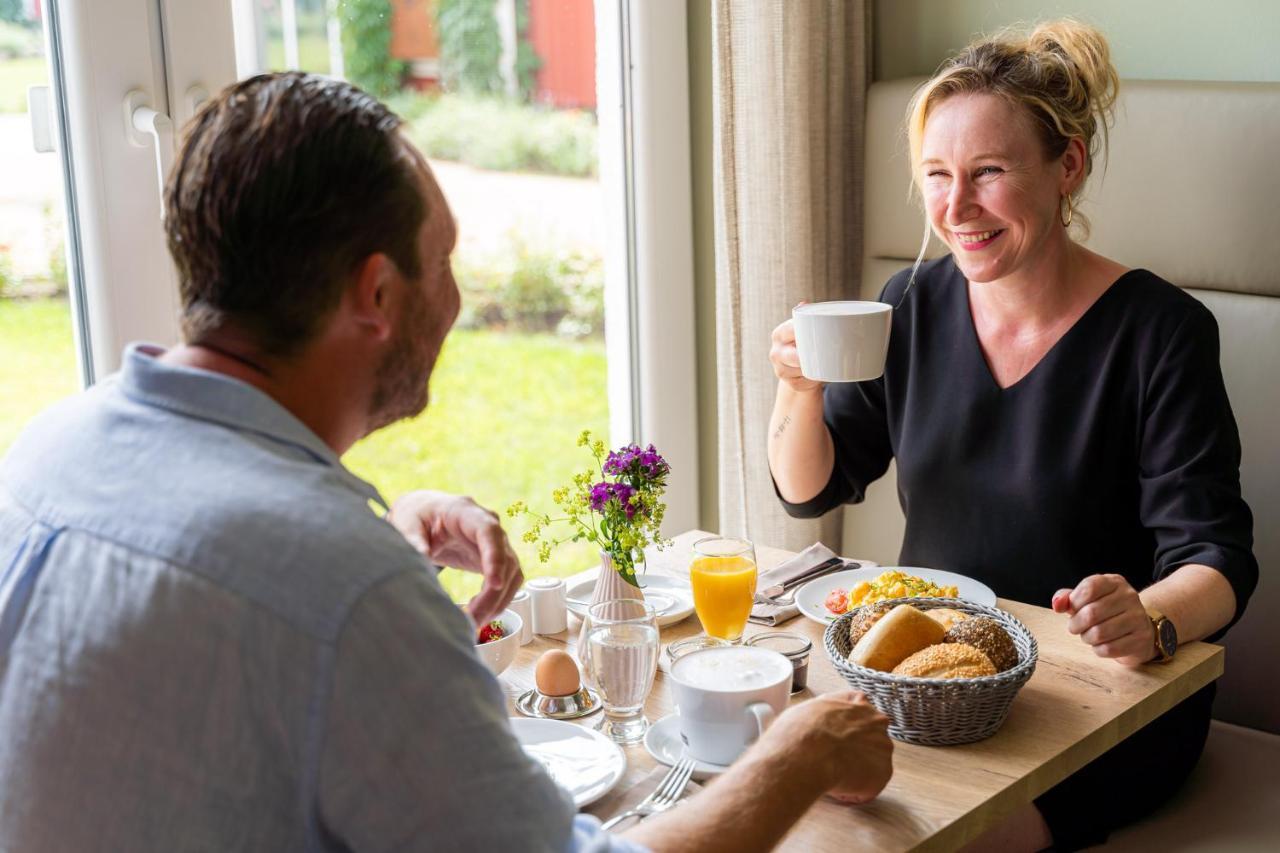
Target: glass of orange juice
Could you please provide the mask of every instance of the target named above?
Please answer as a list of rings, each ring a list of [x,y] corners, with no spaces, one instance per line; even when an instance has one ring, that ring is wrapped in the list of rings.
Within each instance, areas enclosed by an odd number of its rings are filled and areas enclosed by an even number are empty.
[[[690,578],[696,612],[708,636],[739,643],[754,601],[757,577],[756,559],[753,544],[745,539],[714,536],[699,540],[693,544],[694,557],[690,569]]]

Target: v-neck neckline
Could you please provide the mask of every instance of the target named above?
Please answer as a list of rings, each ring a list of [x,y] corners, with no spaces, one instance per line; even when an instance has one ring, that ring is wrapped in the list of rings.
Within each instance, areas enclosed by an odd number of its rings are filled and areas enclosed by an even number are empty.
[[[1029,379],[1041,370],[1041,366],[1058,352],[1067,340],[1099,310],[1099,306],[1106,301],[1111,293],[1117,290],[1124,280],[1140,270],[1136,268],[1129,269],[1115,279],[1058,338],[1024,374],[1008,386],[1001,386],[995,375],[982,347],[973,316],[968,280],[953,262],[953,266],[961,283],[966,324],[973,351],[995,392],[1001,395],[1015,392],[1018,388],[1027,384]]]

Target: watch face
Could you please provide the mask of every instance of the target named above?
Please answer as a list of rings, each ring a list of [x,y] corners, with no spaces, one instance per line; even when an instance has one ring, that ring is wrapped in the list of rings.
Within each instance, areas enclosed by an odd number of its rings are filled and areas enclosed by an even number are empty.
[[[1165,655],[1171,656],[1175,653],[1177,646],[1177,640],[1176,631],[1172,622],[1168,619],[1164,619],[1159,623],[1158,630],[1158,635],[1159,643]]]

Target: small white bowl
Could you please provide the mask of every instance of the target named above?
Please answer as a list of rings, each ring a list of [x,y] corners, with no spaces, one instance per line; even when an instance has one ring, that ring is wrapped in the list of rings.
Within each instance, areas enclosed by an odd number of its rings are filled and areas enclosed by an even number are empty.
[[[519,638],[522,627],[521,617],[512,610],[506,609],[496,618],[502,624],[505,634],[501,639],[482,644],[476,644],[476,650],[482,660],[495,676],[503,672],[513,661],[519,646]]]

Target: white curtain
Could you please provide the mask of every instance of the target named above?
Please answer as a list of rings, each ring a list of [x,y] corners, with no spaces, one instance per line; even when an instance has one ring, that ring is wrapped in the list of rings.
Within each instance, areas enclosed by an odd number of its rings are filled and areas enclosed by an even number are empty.
[[[771,545],[798,549],[818,539],[839,550],[840,512],[813,521],[789,519],[776,498],[767,465],[766,435],[776,384],[768,358],[771,331],[798,302],[858,297],[861,256],[862,147],[865,94],[870,75],[868,0],[715,0],[713,15],[714,186],[716,239],[720,529]]]

